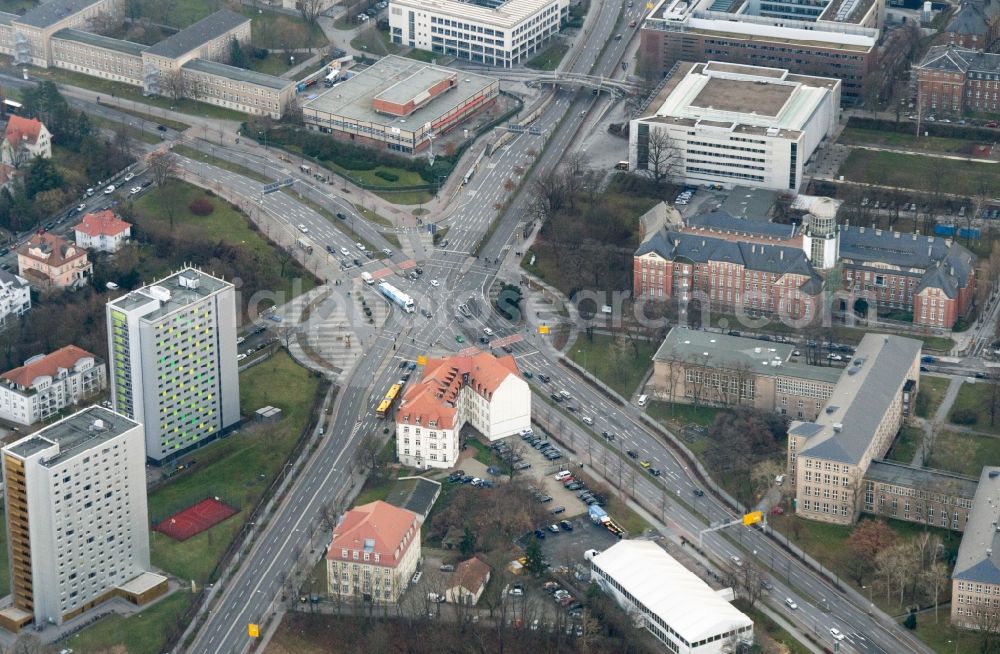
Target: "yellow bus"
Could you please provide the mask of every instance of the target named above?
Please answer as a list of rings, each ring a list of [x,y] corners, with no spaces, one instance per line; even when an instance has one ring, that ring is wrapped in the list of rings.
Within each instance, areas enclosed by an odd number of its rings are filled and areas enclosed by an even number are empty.
[[[402,383],[396,383],[391,386],[384,398],[380,403],[376,411],[376,416],[381,419],[386,417],[392,406],[398,397],[402,387]]]

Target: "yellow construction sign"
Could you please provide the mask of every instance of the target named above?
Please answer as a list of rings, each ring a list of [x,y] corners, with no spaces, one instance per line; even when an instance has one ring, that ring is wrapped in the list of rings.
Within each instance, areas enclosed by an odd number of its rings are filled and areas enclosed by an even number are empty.
[[[419,355],[417,358],[417,364],[421,366],[425,365],[428,358],[424,355]]]
[[[763,513],[760,511],[756,511],[745,514],[743,517],[743,525],[747,526],[761,522],[763,518]]]
[[[549,332],[549,327],[546,325],[540,325],[538,328],[538,333],[541,334],[548,334]]]
[[[254,623],[248,623],[248,633],[251,638],[259,638],[260,636],[259,625]]]

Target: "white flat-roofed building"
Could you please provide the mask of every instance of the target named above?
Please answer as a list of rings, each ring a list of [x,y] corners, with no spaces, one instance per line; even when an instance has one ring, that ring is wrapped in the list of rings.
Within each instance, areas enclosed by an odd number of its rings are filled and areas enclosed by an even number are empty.
[[[3,448],[3,473],[13,605],[0,612],[0,625],[16,630],[33,621],[36,625],[59,624],[112,597],[121,596],[141,604],[165,592],[167,579],[150,574],[143,427],[138,423],[102,407],[90,407]]]
[[[236,302],[234,285],[190,266],[153,284],[127,294],[107,304],[107,326],[109,343],[112,396],[116,410],[144,424],[147,457],[156,463],[173,458],[202,444],[240,419],[236,337]]]
[[[834,133],[838,120],[841,80],[790,74],[789,70],[712,61],[704,64],[681,63],[651,105],[656,113],[631,121],[629,141],[630,170],[650,170],[668,159],[670,176],[690,184],[715,183],[731,188],[738,184],[797,193],[802,181],[805,165],[822,140]]]
[[[471,116],[493,104],[499,93],[499,81],[494,78],[390,55],[382,58],[375,64],[304,103],[302,109],[304,123],[307,127],[355,144],[381,148],[411,154],[427,148],[432,139],[453,129]]]
[[[624,540],[599,553],[587,553],[591,566],[592,580],[613,596],[618,604],[629,613],[641,616],[647,630],[676,654],[729,654],[737,642],[754,642],[753,620],[730,604],[731,590],[715,591],[696,575],[678,562],[655,542],[642,540]]]
[[[453,0],[391,0],[389,8],[390,33],[394,43],[485,64],[509,68],[528,59],[540,50],[549,39],[558,32],[562,21],[568,14],[569,0],[520,0],[469,2]]]

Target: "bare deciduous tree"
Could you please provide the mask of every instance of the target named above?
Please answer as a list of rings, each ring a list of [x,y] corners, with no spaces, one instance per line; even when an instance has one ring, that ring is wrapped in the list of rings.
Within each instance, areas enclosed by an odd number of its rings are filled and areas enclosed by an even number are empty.
[[[645,144],[646,154],[646,165],[645,172],[654,182],[658,187],[678,178],[682,168],[683,160],[683,155],[669,135],[666,130],[658,129],[651,127]]]

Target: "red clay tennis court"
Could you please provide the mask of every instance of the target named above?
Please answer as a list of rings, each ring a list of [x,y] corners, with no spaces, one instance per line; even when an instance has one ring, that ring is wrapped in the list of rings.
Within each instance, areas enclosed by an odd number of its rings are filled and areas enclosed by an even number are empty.
[[[207,498],[168,517],[155,526],[154,530],[164,534],[177,541],[184,541],[197,534],[225,520],[238,512],[236,509],[214,498]]]

